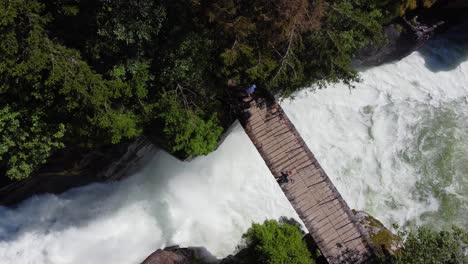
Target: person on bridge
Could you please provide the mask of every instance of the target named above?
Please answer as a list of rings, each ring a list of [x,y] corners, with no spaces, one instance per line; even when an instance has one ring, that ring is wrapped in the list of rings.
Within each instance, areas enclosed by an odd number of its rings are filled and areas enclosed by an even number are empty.
[[[280,178],[279,176],[277,179],[278,184],[283,185],[281,184],[289,183],[289,181],[290,171],[285,171],[281,172]]]
[[[249,97],[251,97],[253,93],[254,93],[256,88],[257,88],[255,84],[253,84],[253,85],[246,89],[246,92]]]

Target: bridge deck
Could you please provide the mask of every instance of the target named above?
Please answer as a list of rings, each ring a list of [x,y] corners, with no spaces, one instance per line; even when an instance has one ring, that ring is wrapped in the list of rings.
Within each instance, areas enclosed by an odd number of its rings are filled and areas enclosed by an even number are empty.
[[[360,224],[356,222],[355,218],[350,209],[324,171],[280,106],[274,102],[267,104],[251,100],[245,110],[241,122],[245,130],[274,176],[279,178],[282,171],[290,171],[288,183],[281,184],[281,188],[304,223],[318,247],[329,263],[355,263],[364,262],[370,255],[370,251],[367,233]]]

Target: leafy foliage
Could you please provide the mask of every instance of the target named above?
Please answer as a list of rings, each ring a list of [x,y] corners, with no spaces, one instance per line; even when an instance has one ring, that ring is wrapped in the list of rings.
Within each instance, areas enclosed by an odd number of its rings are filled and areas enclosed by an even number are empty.
[[[141,44],[147,41],[151,41],[159,32],[165,19],[165,10],[163,6],[157,3],[159,1],[133,1],[111,0],[102,1],[101,12],[98,13],[97,19],[99,26],[98,35],[103,36],[110,40],[115,40],[120,41],[126,44],[132,44],[136,43]]]
[[[418,8],[430,8],[440,0],[384,0],[375,3],[384,11],[385,17],[382,19],[387,23],[393,19],[400,16],[404,16],[408,12],[414,10]]]
[[[185,107],[190,107],[196,110],[216,103],[215,98],[218,92],[215,85],[217,84],[214,74],[216,66],[216,61],[212,59],[215,55],[213,46],[214,42],[202,34],[197,34],[190,32],[171,48],[168,48],[166,52],[161,59],[162,64],[165,66],[160,69],[158,81],[160,85],[168,88],[175,92],[178,98]]]
[[[269,1],[261,1],[223,0],[215,3],[209,13],[209,20],[213,22],[225,32],[228,47],[220,55],[224,66],[222,72],[226,78],[241,84],[257,83],[277,93],[288,95],[302,87],[317,83],[334,82],[341,80],[350,83],[356,80],[357,74],[351,68],[351,60],[356,51],[365,45],[382,41],[381,25],[382,13],[380,7],[371,0],[363,1],[352,0],[342,1],[318,1],[296,0],[292,1],[280,0],[273,4]]]
[[[409,233],[406,239],[404,248],[401,255],[393,262],[398,263],[408,263],[406,264],[419,263],[435,264],[444,263],[466,263],[468,260],[467,252],[468,248],[468,232],[458,227],[454,227],[449,231],[440,231],[438,232],[424,227],[420,227],[415,231]]]
[[[220,56],[224,66],[222,70],[224,77],[241,84],[256,83],[262,84],[274,91],[278,91],[280,86],[286,83],[295,87],[299,85],[303,78],[301,61],[298,54],[303,47],[301,39],[303,34],[308,34],[317,29],[322,17],[322,6],[321,1],[314,5],[309,0],[278,1],[274,4],[265,0],[254,1],[232,0],[222,0],[213,4],[208,14],[210,20],[225,33],[226,47]]]
[[[90,53],[99,65],[105,69],[114,63],[118,62],[122,63],[127,59],[133,59],[137,60],[143,57],[150,58],[147,54],[152,52],[151,46],[156,44],[156,39],[159,35],[164,23],[166,20],[166,11],[164,6],[158,1],[145,0],[141,1],[109,0],[99,1],[95,9],[96,14],[95,23],[95,32],[90,32],[95,35],[88,45],[91,47]]]
[[[27,177],[57,149],[64,146],[67,140],[71,142],[78,138],[81,143],[87,144],[98,141],[113,143],[117,143],[124,139],[132,138],[140,134],[142,130],[133,111],[133,97],[138,94],[145,95],[140,89],[145,80],[136,80],[136,76],[144,75],[145,68],[136,71],[132,79],[135,83],[119,85],[118,80],[106,80],[100,75],[94,72],[75,50],[69,49],[49,39],[44,28],[47,22],[43,15],[43,6],[35,1],[14,0],[3,3],[1,12],[0,37],[5,40],[0,47],[0,83],[0,105],[5,106],[2,111],[5,121],[1,144],[7,146],[13,132],[16,131],[17,135],[13,146],[8,147],[8,152],[2,152],[2,163],[6,168],[6,175],[15,179]],[[129,107],[125,107],[124,101],[129,101]]]
[[[303,87],[341,81],[350,84],[359,78],[350,65],[353,55],[363,46],[381,41],[381,26],[401,7],[412,8],[410,1],[339,0],[183,0],[179,1],[67,0],[0,0],[0,105],[4,124],[0,136],[2,149],[9,149],[0,153],[0,172],[11,178],[23,178],[33,173],[56,151],[63,147],[86,149],[108,144],[114,144],[134,138],[146,131],[163,137],[169,150],[182,156],[204,155],[215,148],[223,127],[229,125],[232,120],[226,83],[236,84],[240,88],[254,83],[277,94],[288,96]],[[24,134],[24,142],[19,140],[11,143],[13,133],[9,126]],[[431,1],[427,0],[422,4],[427,7]]]
[[[64,146],[62,140],[64,133],[64,124],[49,125],[41,120],[42,117],[40,113],[27,113],[13,112],[8,105],[3,108],[0,111],[0,133],[1,137],[0,144],[0,160],[6,168],[6,175],[13,179],[21,179],[27,176],[44,163],[53,151]]]
[[[399,232],[398,236],[390,234],[389,240],[404,241],[403,247],[397,250],[392,254],[385,254],[379,251],[376,261],[379,263],[392,264],[412,264],[421,263],[436,264],[467,263],[468,259],[468,232],[460,227],[453,226],[451,230],[436,231],[427,227],[419,227],[408,232]]]
[[[328,15],[323,23],[321,31],[310,35],[305,38],[308,48],[304,56],[309,59],[305,61],[308,72],[308,76],[314,77],[313,81],[318,83],[343,81],[348,84],[358,80],[357,74],[351,67],[352,57],[358,50],[366,45],[373,43],[380,43],[383,39],[381,28],[379,21],[382,15],[379,9],[370,1],[333,1],[328,8]]]
[[[159,112],[158,117],[163,124],[164,128],[163,133],[172,152],[176,152],[181,151],[190,156],[202,155],[207,154],[216,148],[219,137],[222,132],[222,128],[218,125],[217,120],[215,115],[209,115],[207,119],[203,119],[199,113],[198,115],[193,111],[183,107],[180,102],[176,99],[175,95],[170,93],[163,93],[158,106]]]
[[[279,221],[271,220],[267,220],[262,224],[253,224],[251,228],[243,235],[244,243],[239,247],[240,251],[236,260],[240,263],[278,264],[310,264],[314,263],[304,241],[302,240],[302,236],[299,225],[291,224],[291,220],[283,218]]]

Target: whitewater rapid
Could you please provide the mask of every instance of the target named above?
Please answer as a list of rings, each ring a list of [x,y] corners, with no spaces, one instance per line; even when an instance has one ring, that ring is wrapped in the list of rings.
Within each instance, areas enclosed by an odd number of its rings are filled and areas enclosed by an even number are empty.
[[[466,49],[437,39],[421,52],[415,52],[403,60],[368,70],[362,73],[362,81],[351,91],[341,85],[334,85],[314,93],[305,91],[296,94],[295,99],[283,101],[282,106],[343,196],[352,208],[366,210],[388,225],[396,223],[402,226],[409,223],[426,224],[440,227],[455,224],[468,227],[468,68]],[[179,161],[162,151],[157,151],[147,165],[133,176],[121,182],[106,184],[96,184],[72,190],[60,195],[43,195],[27,200],[15,209],[0,208],[0,263],[80,264],[111,263],[139,263],[155,249],[175,244],[183,246],[204,246],[220,258],[232,252],[251,223],[282,216],[297,217],[257,152],[239,125],[235,124],[224,142],[216,152],[188,163]]]
[[[468,61],[453,68],[454,58],[466,56],[468,49],[457,49],[440,40],[433,42],[420,53],[414,53],[400,62],[382,66],[362,73],[363,82],[350,91],[345,85],[336,85],[312,94],[305,92],[298,93],[295,100],[284,102],[282,106],[351,208],[362,209],[382,220],[390,228],[394,223],[401,227],[405,225],[430,225],[435,228],[445,228],[455,224],[468,228]]]

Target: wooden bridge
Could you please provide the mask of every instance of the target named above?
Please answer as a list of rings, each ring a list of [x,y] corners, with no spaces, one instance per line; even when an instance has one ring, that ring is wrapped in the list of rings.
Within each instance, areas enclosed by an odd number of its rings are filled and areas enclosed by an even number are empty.
[[[240,114],[240,120],[245,130],[274,176],[279,180],[285,178],[280,175],[285,172],[289,172],[288,181],[279,185],[300,217],[320,250],[329,263],[362,263],[367,261],[371,255],[371,245],[366,231],[356,220],[352,212],[301,137],[282,109],[273,99],[269,100],[261,97],[254,100],[247,97],[241,97],[243,101],[243,110]]]

